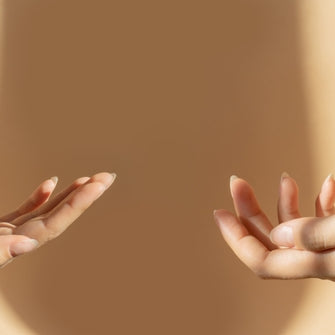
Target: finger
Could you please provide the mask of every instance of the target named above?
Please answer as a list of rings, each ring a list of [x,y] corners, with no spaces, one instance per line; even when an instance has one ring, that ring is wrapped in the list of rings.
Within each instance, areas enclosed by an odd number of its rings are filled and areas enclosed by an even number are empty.
[[[335,215],[319,218],[318,217],[304,218],[297,219],[283,223],[275,228],[270,234],[272,242],[279,246],[316,251],[321,251],[335,248]]]
[[[270,241],[269,235],[273,227],[269,220],[260,207],[258,203],[253,190],[249,184],[244,180],[232,175],[230,184],[231,192],[234,204],[235,210],[240,220],[249,232],[253,235],[270,250],[271,250],[277,247]]]
[[[72,223],[96,200],[101,196],[108,187],[112,184],[115,179],[115,174],[103,173],[99,173],[94,176],[86,183],[78,188],[48,213],[46,215],[39,218],[35,218],[16,228],[15,233],[25,235],[38,240],[41,244],[60,235]]]
[[[36,240],[28,238],[29,237],[18,235],[9,235],[5,236],[0,236],[0,267],[3,267],[10,262],[13,258],[18,256],[29,252],[37,248],[38,244]]]
[[[240,260],[254,272],[258,274],[263,263],[270,251],[263,243],[254,236],[250,234],[245,226],[231,213],[225,210],[218,210],[214,211],[214,219],[218,225],[223,237],[228,244]]]
[[[309,278],[313,277],[324,278],[334,277],[335,273],[335,267],[333,266],[335,259],[335,253],[326,255],[305,250],[289,249],[277,249],[271,251],[254,236],[250,234],[240,221],[232,214],[224,210],[219,210],[214,212],[215,219],[221,231],[222,235],[239,259],[257,275],[264,279],[288,279]]]
[[[10,222],[13,224],[17,226],[18,226],[31,219],[35,217],[40,216],[48,212],[53,208],[55,207],[76,189],[87,182],[90,178],[88,177],[83,177],[76,180],[68,187],[59,193],[52,199],[46,203],[36,210],[22,216],[18,217],[12,221]],[[2,220],[5,221],[7,220]]]
[[[326,179],[323,184],[319,195],[316,200],[316,216],[320,217],[325,216],[329,216],[335,214],[334,208],[335,196],[335,181],[332,174],[330,174]]]
[[[278,217],[279,223],[295,219],[301,217],[299,210],[298,191],[298,187],[294,179],[289,176],[285,171],[281,177],[278,205]]]
[[[7,222],[0,222],[0,235],[12,235],[13,233],[13,231],[16,227],[13,225]]]
[[[36,209],[46,202],[49,198],[53,192],[56,186],[58,181],[58,177],[53,177],[47,180],[46,180],[39,185],[28,198],[25,202],[24,202],[14,211],[0,218],[0,221],[5,221],[9,222],[15,219],[20,216],[30,212]]]
[[[333,279],[335,276],[335,266],[334,268],[335,255],[335,251],[327,252],[317,252],[287,248],[280,248],[270,252],[260,267],[258,275],[264,279],[297,279],[310,278]]]

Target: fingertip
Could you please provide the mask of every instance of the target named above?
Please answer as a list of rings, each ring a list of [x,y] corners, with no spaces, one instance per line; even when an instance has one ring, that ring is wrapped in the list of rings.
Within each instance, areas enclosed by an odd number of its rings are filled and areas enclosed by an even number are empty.
[[[213,212],[214,216],[225,215],[223,214],[230,213],[226,210],[222,209],[215,209]]]
[[[108,180],[106,185],[106,189],[108,188],[113,184],[117,177],[117,174],[115,173],[110,173],[110,175],[109,180]]]
[[[281,175],[281,181],[282,181],[287,178],[290,178],[290,175],[286,172],[284,171]]]
[[[50,195],[53,191],[55,189],[56,185],[53,179],[51,178],[49,179],[48,179],[40,185],[41,186],[37,189],[40,195]]]
[[[232,197],[233,195],[232,191],[234,182],[240,178],[235,175],[231,175],[230,178],[229,184]]]
[[[216,223],[219,224],[225,219],[228,217],[234,216],[228,211],[223,209],[213,210],[213,215]]]
[[[328,175],[325,179],[322,185],[321,190],[322,191],[324,191],[330,183],[334,182],[334,178],[332,173]]]
[[[103,178],[102,178],[98,181],[103,184],[104,188],[104,190],[107,190],[114,182],[117,176],[115,173],[106,173],[106,176],[104,172]]]
[[[31,252],[32,250],[36,249],[39,243],[37,240],[28,238],[26,238],[15,242],[11,245],[10,246],[10,254],[14,257],[21,255],[25,253]]]
[[[58,182],[59,178],[56,176],[52,177],[50,179],[54,184],[56,186]]]
[[[91,178],[86,176],[84,177],[82,177],[75,180],[74,184],[78,186],[82,185],[88,182]]]
[[[115,180],[117,176],[116,173],[102,172],[95,175],[91,178],[90,182],[98,182],[104,185],[105,189],[107,189],[112,185]]]
[[[218,224],[218,220],[217,217],[219,210],[214,210],[213,213],[215,223]]]
[[[239,179],[239,177],[235,175],[231,175],[230,178],[230,183],[231,183],[237,179]]]

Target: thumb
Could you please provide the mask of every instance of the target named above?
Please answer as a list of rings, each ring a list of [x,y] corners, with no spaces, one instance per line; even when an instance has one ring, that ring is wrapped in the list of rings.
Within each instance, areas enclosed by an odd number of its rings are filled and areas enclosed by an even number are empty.
[[[38,241],[27,237],[22,235],[7,235],[3,236],[0,236],[0,267],[4,266],[11,260],[15,257],[29,252],[35,249],[38,245]]]
[[[272,242],[281,247],[286,247],[316,251],[326,250],[331,248],[335,248],[335,215],[325,217],[306,217],[288,221],[279,225],[271,231],[270,236]]]

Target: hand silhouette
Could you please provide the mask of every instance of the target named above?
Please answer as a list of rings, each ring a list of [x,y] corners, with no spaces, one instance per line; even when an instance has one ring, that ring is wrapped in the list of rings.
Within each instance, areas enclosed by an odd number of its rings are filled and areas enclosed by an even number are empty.
[[[91,178],[85,177],[77,179],[73,183],[50,200],[49,199],[56,186],[58,178],[54,177],[43,182],[38,187],[19,208],[11,213],[0,218],[0,267],[5,266],[17,256],[27,253],[60,235],[72,223],[96,200],[100,197],[109,186],[114,182],[116,175],[104,172],[93,175]]]

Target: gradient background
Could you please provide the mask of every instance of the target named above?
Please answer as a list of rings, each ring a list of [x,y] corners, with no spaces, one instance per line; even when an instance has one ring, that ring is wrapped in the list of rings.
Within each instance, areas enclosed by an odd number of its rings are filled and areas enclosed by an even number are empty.
[[[333,62],[334,50],[328,47],[334,32],[331,1],[318,2],[285,0],[223,1],[161,1],[11,0],[2,2],[1,145],[2,164],[0,208],[4,213],[14,208],[45,178],[58,174],[60,190],[77,177],[105,170],[118,173],[118,179],[110,190],[61,237],[31,255],[22,257],[1,271],[0,283],[4,297],[31,331],[26,333],[55,335],[128,334],[252,335],[257,334],[312,334],[312,327],[321,327],[316,318],[324,296],[335,295],[332,284],[315,280],[295,281],[261,281],[240,263],[223,241],[212,217],[215,208],[233,209],[229,193],[229,178],[232,173],[245,178],[253,184],[261,203],[274,222],[280,174],[285,170],[296,178],[301,188],[301,201],[304,215],[312,215],[314,199],[324,177],[334,169],[332,122],[333,91],[335,74]],[[311,325],[301,333],[308,314]]]

